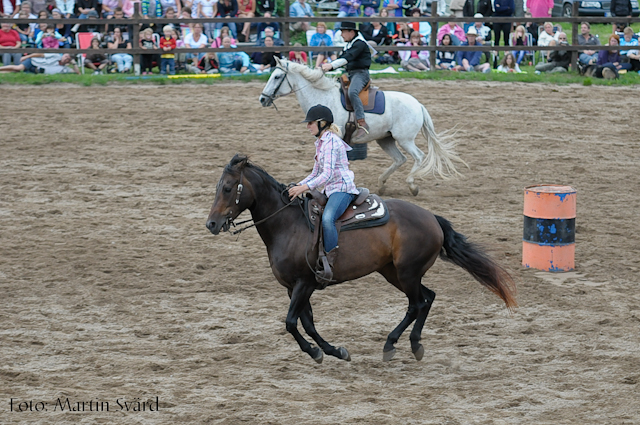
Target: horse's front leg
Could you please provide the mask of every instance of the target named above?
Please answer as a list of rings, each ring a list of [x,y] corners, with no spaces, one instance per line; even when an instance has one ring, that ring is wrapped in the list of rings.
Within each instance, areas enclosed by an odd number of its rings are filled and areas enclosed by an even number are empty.
[[[291,297],[289,309],[285,323],[287,331],[291,334],[298,343],[302,351],[306,352],[318,363],[322,363],[323,357],[323,353],[320,348],[312,346],[300,333],[297,328],[298,319],[301,315],[306,305],[308,305],[310,297],[315,289],[315,283],[310,283],[303,281],[298,281],[288,295]]]
[[[308,302],[302,312],[300,319],[305,331],[318,345],[323,351],[325,353],[346,361],[352,361],[349,352],[343,347],[336,348],[324,340],[318,333],[315,328],[312,310],[310,303]]]

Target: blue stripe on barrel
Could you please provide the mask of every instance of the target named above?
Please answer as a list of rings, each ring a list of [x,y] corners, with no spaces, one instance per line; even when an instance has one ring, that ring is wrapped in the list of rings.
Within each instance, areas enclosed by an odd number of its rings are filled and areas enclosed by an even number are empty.
[[[566,245],[575,243],[575,218],[565,219],[542,219],[529,217],[524,215],[523,240],[527,242],[537,243],[543,245]]]

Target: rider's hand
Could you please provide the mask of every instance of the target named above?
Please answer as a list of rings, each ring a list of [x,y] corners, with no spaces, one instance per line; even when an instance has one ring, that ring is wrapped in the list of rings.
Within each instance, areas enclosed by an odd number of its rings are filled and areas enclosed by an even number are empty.
[[[325,72],[327,72],[333,70],[333,68],[331,64],[329,63],[325,63],[321,65],[322,70]]]
[[[299,185],[294,186],[290,188],[288,192],[291,200],[292,200],[296,197],[302,194],[306,191],[309,190],[309,186],[306,184],[301,186]]]

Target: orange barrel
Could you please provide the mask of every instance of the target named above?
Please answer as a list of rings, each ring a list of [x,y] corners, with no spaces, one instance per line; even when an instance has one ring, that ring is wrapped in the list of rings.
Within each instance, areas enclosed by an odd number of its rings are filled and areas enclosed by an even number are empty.
[[[575,266],[575,229],[576,207],[576,190],[570,186],[552,185],[537,185],[526,187],[524,191],[523,261],[523,266],[551,272],[560,272],[573,270]]]

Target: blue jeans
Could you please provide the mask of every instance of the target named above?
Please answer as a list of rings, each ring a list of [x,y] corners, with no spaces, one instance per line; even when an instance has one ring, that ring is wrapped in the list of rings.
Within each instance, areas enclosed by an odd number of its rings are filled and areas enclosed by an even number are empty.
[[[132,68],[133,60],[133,56],[129,54],[123,53],[119,53],[111,55],[111,60],[116,63],[118,72],[123,72],[125,69],[129,70]]]
[[[579,56],[579,62],[582,64],[587,65],[592,60],[594,60],[594,64],[597,63],[598,58],[598,54],[597,51],[594,55],[589,55],[585,53],[580,53]]]
[[[363,119],[365,118],[364,111],[364,107],[359,96],[360,91],[364,88],[369,81],[370,77],[367,68],[362,70],[353,70],[349,72],[349,76],[350,84],[348,90],[348,96],[354,109],[354,113],[357,120]]]
[[[359,13],[351,13],[343,11],[339,11],[338,15],[337,16],[338,18],[347,17],[358,17],[359,15]],[[334,25],[334,29],[337,31],[341,27],[341,23],[339,22]]]
[[[176,71],[175,70],[175,59],[173,58],[161,58],[161,63],[160,70],[161,74],[165,74],[167,73],[166,69],[168,65],[169,67],[169,74],[174,75],[175,75]]]
[[[20,65],[21,63],[20,58],[21,60],[22,54],[23,53],[4,53],[2,57],[3,66],[4,65],[11,65],[12,59],[14,65]]]
[[[334,222],[345,212],[350,203],[354,200],[356,195],[343,192],[337,192],[330,195],[324,210],[322,217],[322,223],[324,246],[325,252],[329,252],[338,246],[338,233]]]

